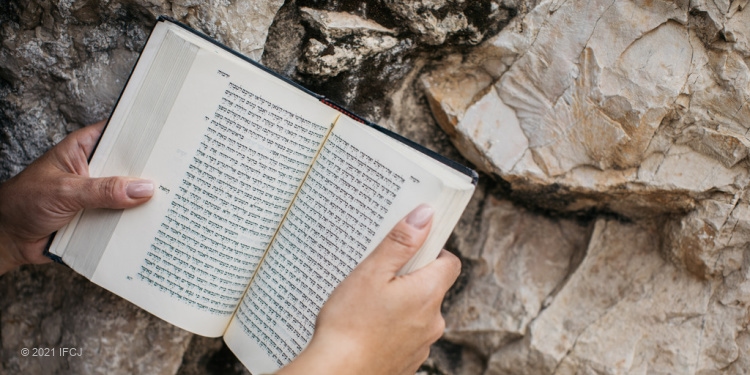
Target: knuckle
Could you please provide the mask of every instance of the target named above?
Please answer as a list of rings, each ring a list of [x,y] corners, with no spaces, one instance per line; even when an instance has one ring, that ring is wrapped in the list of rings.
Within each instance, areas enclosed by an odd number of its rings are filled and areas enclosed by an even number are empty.
[[[75,193],[75,188],[72,181],[68,178],[63,178],[58,183],[54,184],[50,184],[49,189],[50,192],[53,197],[69,197]]]
[[[387,237],[389,240],[403,246],[408,247],[416,247],[416,242],[414,236],[409,232],[404,230],[397,227],[390,231]]]
[[[446,327],[445,319],[441,316],[439,316],[436,320],[434,324],[433,331],[433,338],[434,338],[433,342],[436,341],[442,337]]]
[[[447,268],[455,274],[456,278],[460,272],[462,267],[462,263],[460,259],[454,254],[448,251],[443,250],[443,254],[445,254],[444,259],[447,264]]]
[[[450,265],[454,271],[459,272],[461,271],[462,263],[460,259],[456,256],[452,254],[451,255],[453,256],[449,257]],[[458,276],[457,274],[456,277]]]
[[[58,183],[48,184],[43,187],[33,187],[28,195],[35,196],[42,205],[54,212],[70,210],[76,211],[81,208],[77,198],[81,189],[79,184],[72,178],[64,177],[59,180]]]
[[[119,189],[119,180],[116,178],[107,178],[99,182],[98,189],[98,194],[101,198],[101,199],[110,201],[114,200],[118,197]]]
[[[120,180],[115,177],[111,177],[100,180],[97,185],[95,194],[98,198],[98,204],[103,205],[108,205],[112,202],[118,201],[118,197],[120,196]]]
[[[445,331],[446,327],[446,323],[445,319],[441,316],[439,320],[438,326],[437,330],[439,335],[442,336],[442,335]]]

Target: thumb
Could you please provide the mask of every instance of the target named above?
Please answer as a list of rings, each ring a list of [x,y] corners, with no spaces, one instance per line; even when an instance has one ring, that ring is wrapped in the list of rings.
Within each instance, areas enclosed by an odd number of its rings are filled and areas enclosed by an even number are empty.
[[[119,209],[130,208],[144,203],[150,199],[154,192],[155,185],[152,181],[125,177],[114,177],[94,178],[78,177],[74,179],[72,193],[73,204],[79,206],[80,209],[93,208],[102,208]]]
[[[427,205],[423,204],[414,209],[391,230],[385,238],[363,263],[366,263],[368,267],[374,268],[373,272],[386,273],[391,278],[395,276],[400,269],[411,259],[424,242],[430,229],[434,212],[434,209]]]

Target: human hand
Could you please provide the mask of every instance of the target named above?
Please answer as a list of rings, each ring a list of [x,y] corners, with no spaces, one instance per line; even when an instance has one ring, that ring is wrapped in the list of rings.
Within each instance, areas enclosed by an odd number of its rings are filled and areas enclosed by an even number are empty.
[[[123,177],[89,178],[88,159],[102,132],[105,123],[101,122],[75,131],[13,178],[0,185],[0,275],[23,264],[35,264],[51,261],[42,254],[51,234],[72,220],[79,211],[86,208],[107,208],[118,209],[134,207],[148,201],[154,192],[154,184],[150,181]]]
[[[460,261],[452,254],[444,250],[436,260],[423,268],[405,275],[397,276],[398,271],[409,261],[423,243],[431,227],[433,209],[424,205],[417,208],[395,226],[384,240],[334,291],[318,315],[315,332],[310,343],[297,359],[278,372],[278,375],[309,374],[330,374],[387,375],[408,374],[413,375],[429,355],[430,345],[441,338],[445,325],[440,309],[443,297],[460,273]]]

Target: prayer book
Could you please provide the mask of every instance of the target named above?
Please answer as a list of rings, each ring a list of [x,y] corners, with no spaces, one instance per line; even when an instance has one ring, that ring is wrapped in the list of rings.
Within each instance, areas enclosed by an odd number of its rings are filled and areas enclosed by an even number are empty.
[[[54,236],[47,254],[105,288],[170,323],[200,335],[222,338],[252,374],[275,372],[301,352],[312,336],[317,314],[335,287],[375,248],[398,221],[420,204],[430,204],[435,210],[432,229],[426,243],[400,272],[408,273],[435,259],[473,194],[477,173],[362,119],[181,23],[162,16],[157,22],[120,97],[90,161],[91,176],[133,176],[155,180],[156,192],[148,203],[130,210],[87,209]]]

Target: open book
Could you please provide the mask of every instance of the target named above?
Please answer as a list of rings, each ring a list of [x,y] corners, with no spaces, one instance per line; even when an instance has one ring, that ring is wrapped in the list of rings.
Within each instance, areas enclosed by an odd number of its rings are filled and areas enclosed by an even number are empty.
[[[436,257],[473,193],[477,173],[442,158],[392,133],[364,121],[185,26],[165,18],[159,18],[110,119],[90,163],[91,176],[134,175],[156,181],[156,193],[148,203],[131,210],[85,210],[55,235],[48,253],[96,283],[170,323],[200,335],[221,337],[253,374],[276,371],[299,354],[312,336],[316,315],[335,287],[374,249],[396,223],[417,206],[426,202],[435,209],[432,231],[423,247],[401,272],[417,269]]]

